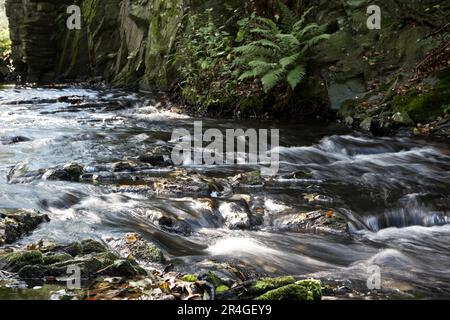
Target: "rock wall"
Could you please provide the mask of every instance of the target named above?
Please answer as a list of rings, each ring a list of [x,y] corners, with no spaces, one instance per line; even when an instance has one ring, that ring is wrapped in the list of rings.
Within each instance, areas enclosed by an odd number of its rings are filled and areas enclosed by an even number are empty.
[[[45,1],[31,0],[6,0],[13,47],[13,56],[18,73],[26,77],[28,81],[75,80],[83,80],[83,78],[100,77],[114,84],[124,86],[140,86],[146,88],[166,88],[176,76],[169,64],[169,56],[172,51],[178,34],[182,35],[186,13],[203,10],[207,7],[214,7],[218,13],[228,7],[239,7],[242,1],[236,0],[218,0],[203,1],[195,0],[63,0]],[[69,4],[76,4],[82,9],[82,30],[69,30],[66,26],[66,21],[69,16],[66,11]]]

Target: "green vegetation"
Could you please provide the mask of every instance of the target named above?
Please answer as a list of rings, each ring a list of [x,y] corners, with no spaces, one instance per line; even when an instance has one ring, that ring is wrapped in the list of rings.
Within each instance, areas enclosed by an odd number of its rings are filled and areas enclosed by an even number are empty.
[[[306,76],[307,64],[311,49],[319,42],[329,38],[316,23],[306,23],[309,10],[299,17],[280,1],[279,5],[283,17],[277,21],[253,13],[250,18],[238,19],[238,10],[233,11],[233,15],[226,26],[217,26],[211,9],[206,13],[190,16],[188,34],[179,44],[179,49],[173,63],[178,65],[184,80],[181,83],[182,98],[198,111],[205,111],[219,112],[223,109],[254,112],[256,110],[262,111],[263,107],[270,104],[271,109],[276,104],[288,104],[296,89]],[[281,95],[286,99],[274,99]]]
[[[5,59],[10,55],[11,51],[11,42],[9,37],[9,33],[8,29],[4,28],[6,29],[0,29],[0,59]]]
[[[224,104],[231,104],[236,97],[237,81],[233,79],[233,67],[231,62],[232,42],[232,36],[222,27],[217,27],[213,19],[212,10],[208,10],[206,14],[196,15],[191,16],[189,22],[191,30],[185,38],[180,42],[180,53],[175,59],[175,63],[180,63],[179,69],[184,81],[181,83],[183,96],[188,104],[201,108],[206,109]]]
[[[240,81],[246,80],[250,78],[256,78],[260,80],[266,93],[270,92],[275,86],[288,84],[293,91],[303,80],[306,74],[306,66],[309,49],[322,40],[329,39],[330,35],[322,33],[319,26],[315,23],[306,24],[306,17],[311,9],[306,12],[300,19],[284,4],[280,2],[280,7],[283,13],[283,19],[280,27],[272,20],[254,15],[252,18],[239,21],[244,32],[244,37],[255,39],[249,43],[234,49],[234,52],[240,56],[236,61],[244,71],[239,78]]]

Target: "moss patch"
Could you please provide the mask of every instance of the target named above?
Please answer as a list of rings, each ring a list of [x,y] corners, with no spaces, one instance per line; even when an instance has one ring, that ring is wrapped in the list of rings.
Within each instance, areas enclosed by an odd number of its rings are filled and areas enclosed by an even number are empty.
[[[294,278],[290,276],[285,276],[287,277],[271,278],[264,278],[257,281],[250,289],[251,292],[256,295],[259,295],[265,292],[295,283],[295,279]]]

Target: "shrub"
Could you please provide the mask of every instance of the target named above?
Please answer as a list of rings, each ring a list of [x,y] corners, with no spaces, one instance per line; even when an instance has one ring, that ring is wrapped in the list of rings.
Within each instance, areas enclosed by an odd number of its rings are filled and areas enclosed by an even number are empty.
[[[246,38],[252,39],[247,43],[234,49],[234,53],[238,55],[236,62],[242,67],[242,72],[239,77],[238,81],[244,81],[256,78],[260,80],[266,93],[269,92],[277,86],[287,84],[293,90],[302,82],[306,74],[306,68],[307,60],[310,49],[320,41],[329,39],[330,35],[323,33],[320,27],[315,23],[306,24],[306,18],[311,9],[306,12],[302,17],[298,17],[284,4],[280,2],[280,6],[282,14],[282,23],[279,25],[270,19],[254,15],[250,18],[241,20],[240,24],[242,28],[238,37],[245,39]]]

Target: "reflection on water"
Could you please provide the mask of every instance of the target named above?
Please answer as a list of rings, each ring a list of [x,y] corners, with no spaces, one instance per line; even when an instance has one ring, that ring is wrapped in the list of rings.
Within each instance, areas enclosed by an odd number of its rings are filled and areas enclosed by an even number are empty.
[[[30,242],[49,237],[58,241],[71,241],[91,237],[104,239],[127,232],[139,232],[158,244],[182,269],[195,270],[207,267],[209,261],[236,261],[263,273],[300,275],[313,274],[327,278],[366,280],[368,266],[375,265],[381,267],[384,285],[393,288],[417,290],[429,296],[450,297],[450,222],[450,165],[449,146],[407,138],[376,138],[349,131],[335,125],[216,120],[204,120],[204,128],[278,128],[281,132],[281,169],[279,175],[264,187],[242,190],[243,195],[265,207],[265,222],[256,230],[229,230],[208,205],[203,196],[190,195],[173,197],[131,192],[113,192],[107,186],[36,180],[27,184],[7,184],[7,176],[11,168],[18,165],[29,171],[77,162],[87,166],[111,163],[123,159],[137,157],[155,145],[167,145],[175,128],[192,128],[194,120],[184,115],[155,108],[153,99],[127,93],[74,89],[8,89],[0,90],[0,208],[33,208],[47,213],[52,220],[22,242]],[[346,216],[354,233],[351,238],[328,234],[281,232],[274,221],[286,215],[314,210],[319,206],[337,211]],[[211,177],[230,177],[249,168],[234,166],[189,168]],[[181,231],[175,232],[162,228],[154,219],[162,212],[183,222]],[[317,203],[305,202],[305,193],[322,195]],[[219,199],[208,198],[228,205],[234,195],[230,193]],[[70,108],[77,99],[84,102],[77,109]],[[132,103],[131,107],[117,109],[124,101]],[[169,174],[169,170],[158,172],[162,176]]]

